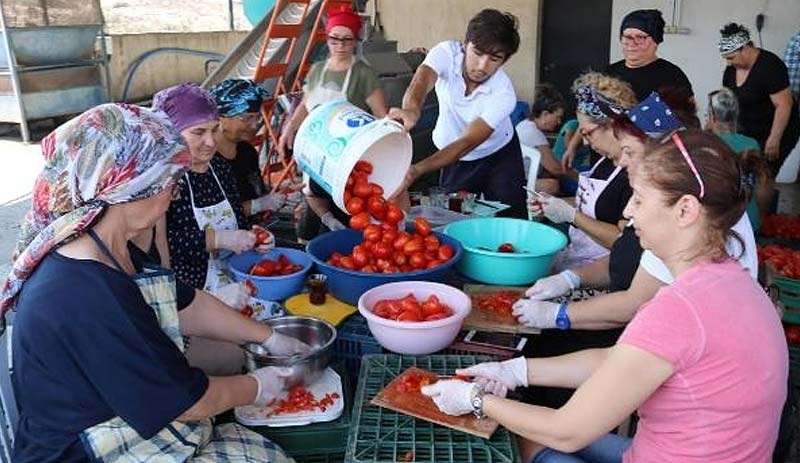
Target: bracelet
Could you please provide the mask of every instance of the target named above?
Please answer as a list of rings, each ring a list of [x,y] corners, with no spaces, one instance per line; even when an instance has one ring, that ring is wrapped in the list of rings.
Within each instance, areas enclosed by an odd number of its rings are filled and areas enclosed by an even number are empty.
[[[559,307],[556,317],[556,327],[561,330],[569,330],[571,327],[571,323],[567,311],[568,304],[566,302],[562,302]]]
[[[474,394],[471,399],[471,403],[473,410],[473,414],[479,419],[483,419],[487,417],[483,412],[482,408],[483,404],[483,399],[485,392],[481,387],[475,386]]]

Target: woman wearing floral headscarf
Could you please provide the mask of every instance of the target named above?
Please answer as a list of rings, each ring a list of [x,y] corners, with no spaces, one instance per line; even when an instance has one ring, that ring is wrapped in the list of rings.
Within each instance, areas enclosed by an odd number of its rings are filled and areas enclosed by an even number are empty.
[[[21,414],[12,457],[15,462],[142,462],[149,461],[226,462],[233,456],[249,455],[248,461],[271,462],[287,461],[277,446],[235,423],[214,427],[209,417],[239,405],[267,403],[282,393],[286,371],[274,368],[260,369],[248,374],[225,378],[209,377],[186,364],[181,334],[224,337],[224,329],[244,318],[225,308],[211,317],[196,306],[178,312],[174,274],[149,264],[129,243],[130,238],[150,228],[164,214],[191,159],[180,135],[163,115],[137,106],[107,104],[91,109],[55,130],[41,142],[46,167],[36,181],[33,203],[0,304],[4,314],[13,306],[16,310],[12,343],[14,371],[12,381]],[[238,341],[280,338],[253,323]]]
[[[220,117],[220,130],[216,133],[217,151],[220,159],[227,163],[236,181],[243,210],[249,224],[256,224],[260,222],[258,215],[263,212],[276,211],[287,205],[292,210],[302,198],[302,193],[298,191],[287,195],[280,193],[269,193],[262,180],[258,153],[248,141],[255,137],[262,123],[261,107],[264,99],[268,97],[268,92],[252,80],[238,79],[227,79],[213,86],[209,92],[217,105]]]

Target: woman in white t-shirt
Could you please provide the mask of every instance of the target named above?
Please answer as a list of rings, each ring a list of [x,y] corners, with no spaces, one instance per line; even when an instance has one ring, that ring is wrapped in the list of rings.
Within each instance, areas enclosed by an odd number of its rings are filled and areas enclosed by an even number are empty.
[[[559,160],[554,156],[544,132],[552,132],[560,126],[564,113],[565,103],[563,97],[556,88],[547,83],[537,86],[530,116],[518,123],[515,127],[521,145],[538,150],[540,154],[540,168],[549,175],[545,177],[539,176],[536,182],[536,191],[547,193],[553,195],[558,195],[560,191],[558,177],[566,173]]]

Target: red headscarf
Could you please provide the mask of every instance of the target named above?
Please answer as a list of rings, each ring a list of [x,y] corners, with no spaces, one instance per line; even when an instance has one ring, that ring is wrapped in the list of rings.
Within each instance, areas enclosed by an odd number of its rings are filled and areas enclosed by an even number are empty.
[[[332,28],[338,26],[343,26],[349,28],[356,38],[358,38],[362,24],[360,16],[354,12],[348,7],[342,6],[340,10],[329,12],[325,30],[329,34]]]

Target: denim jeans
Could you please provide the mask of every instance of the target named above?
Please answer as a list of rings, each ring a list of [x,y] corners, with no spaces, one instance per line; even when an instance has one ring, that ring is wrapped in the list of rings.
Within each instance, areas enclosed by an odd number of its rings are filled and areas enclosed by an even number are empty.
[[[567,454],[550,449],[546,449],[538,453],[533,459],[531,463],[621,463],[623,454],[631,445],[633,439],[613,434],[607,434],[580,451],[571,454]]]

